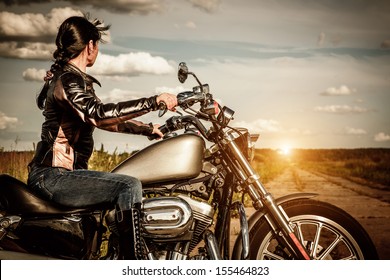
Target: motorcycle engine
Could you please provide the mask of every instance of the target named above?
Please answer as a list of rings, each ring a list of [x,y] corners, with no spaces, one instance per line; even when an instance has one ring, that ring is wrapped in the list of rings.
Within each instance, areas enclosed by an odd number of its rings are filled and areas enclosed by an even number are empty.
[[[214,212],[214,208],[207,203],[199,201],[183,195],[180,195],[176,197],[157,197],[143,200],[143,218],[142,222],[145,236],[149,238],[160,239],[190,240],[196,238],[200,238],[205,229],[211,225]]]
[[[150,259],[186,259],[188,255],[200,242],[203,238],[203,234],[208,227],[212,225],[214,213],[214,208],[206,202],[199,201],[184,195],[179,195],[174,197],[164,196],[144,199],[143,204],[142,217],[141,221],[142,225],[142,236],[143,236],[149,251],[154,257]],[[112,232],[119,234],[116,228],[115,213],[113,209],[106,217],[106,222]],[[184,249],[182,244],[186,244]]]

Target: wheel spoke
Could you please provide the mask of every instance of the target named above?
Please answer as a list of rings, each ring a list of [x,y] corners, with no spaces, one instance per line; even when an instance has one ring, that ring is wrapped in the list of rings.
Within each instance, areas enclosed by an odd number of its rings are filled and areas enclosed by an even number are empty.
[[[319,257],[319,259],[323,260],[324,259],[328,256],[339,243],[343,240],[342,236],[338,236]]]
[[[351,255],[347,257],[340,260],[358,260],[358,258],[356,256],[352,255]]]
[[[281,256],[273,253],[267,250],[264,253],[263,260],[265,255],[266,256],[270,258],[270,259],[279,260],[283,260],[285,259]]]
[[[317,251],[321,234],[322,228],[322,223],[318,223],[316,233],[313,241],[313,245],[310,255],[311,253],[311,257],[316,258]]]
[[[299,241],[301,241],[302,244],[304,241],[304,239],[302,231],[301,224],[299,223],[296,224],[297,228],[297,232]]]

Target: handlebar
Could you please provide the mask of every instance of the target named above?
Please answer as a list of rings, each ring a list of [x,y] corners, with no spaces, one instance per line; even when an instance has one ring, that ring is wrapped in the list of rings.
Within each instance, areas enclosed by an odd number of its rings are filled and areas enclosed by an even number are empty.
[[[209,87],[208,83],[203,85],[194,87],[192,91],[188,91],[182,92],[177,95],[178,104],[182,109],[186,109],[190,107],[195,103],[199,102],[203,103],[204,102],[209,98],[212,96],[209,93]]]
[[[162,133],[164,135],[177,130],[183,128],[179,119],[181,117],[175,116],[170,118],[169,118],[164,125],[160,126],[159,129]],[[147,138],[150,140],[154,140],[159,138],[159,135],[157,134],[153,134]]]
[[[196,103],[201,103],[201,111],[197,117],[191,115],[179,116],[175,116],[168,119],[165,124],[159,127],[159,130],[165,135],[171,132],[181,129],[185,128],[186,124],[194,125],[207,140],[208,135],[208,131],[198,118],[201,117],[202,113],[207,109],[212,101],[212,96],[209,92],[209,86],[206,84],[198,86],[194,87],[192,91],[186,91],[182,92],[177,95],[178,106],[179,106],[184,110],[188,109]],[[166,104],[162,102],[159,105],[159,117],[165,114],[166,110]],[[159,138],[159,134],[153,134],[147,137],[150,140],[154,140]],[[203,114],[203,115],[207,117],[207,114]]]
[[[159,130],[165,135],[171,132],[182,129],[188,124],[195,126],[203,136],[207,139],[208,139],[208,132],[205,126],[201,123],[199,119],[193,116],[189,115],[184,115],[186,116],[175,116],[168,119],[165,124],[159,127]],[[152,136],[148,136],[149,141],[150,140],[154,140],[159,138],[159,135],[155,134],[150,135]]]

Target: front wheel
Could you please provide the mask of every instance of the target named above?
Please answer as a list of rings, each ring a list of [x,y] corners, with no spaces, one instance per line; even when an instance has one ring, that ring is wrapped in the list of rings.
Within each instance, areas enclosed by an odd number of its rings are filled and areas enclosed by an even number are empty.
[[[316,260],[363,259],[378,259],[377,253],[372,241],[361,225],[351,216],[343,210],[330,204],[324,202],[308,199],[300,199],[286,202],[281,205],[293,224],[295,233],[298,238],[303,243],[311,258]],[[262,218],[254,225],[249,234],[251,238],[250,243],[250,259],[278,260],[283,259],[291,259],[291,255],[286,248],[277,241],[274,234],[266,220]]]

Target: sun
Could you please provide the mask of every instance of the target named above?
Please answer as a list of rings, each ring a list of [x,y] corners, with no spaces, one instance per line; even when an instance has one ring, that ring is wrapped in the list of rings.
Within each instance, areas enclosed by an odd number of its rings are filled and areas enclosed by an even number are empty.
[[[291,153],[291,149],[288,147],[283,147],[282,150],[282,154],[287,155],[289,155]]]
[[[279,149],[279,154],[286,156],[290,155],[291,153],[291,148],[288,146],[283,146],[283,147]]]

